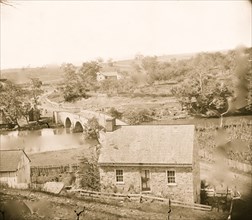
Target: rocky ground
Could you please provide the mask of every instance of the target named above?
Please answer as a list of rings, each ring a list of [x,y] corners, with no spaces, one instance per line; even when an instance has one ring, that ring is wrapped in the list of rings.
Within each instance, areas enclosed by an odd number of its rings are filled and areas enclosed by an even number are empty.
[[[76,195],[54,195],[46,193],[26,190],[2,189],[0,191],[0,211],[1,209],[0,219],[15,219],[19,220],[42,219],[65,220],[78,219],[77,214],[84,210],[79,216],[79,219],[97,219],[95,220],[104,219],[114,220],[133,219],[138,219],[147,220],[151,219],[156,220],[167,219],[168,205],[159,202],[145,201],[143,203],[139,203],[139,201],[123,201],[113,200],[109,201],[101,198],[97,199],[93,198],[76,197]],[[202,211],[178,207],[171,207],[170,219],[175,220],[175,219],[210,220],[226,219],[227,213],[208,211]],[[4,212],[5,218],[2,217]]]

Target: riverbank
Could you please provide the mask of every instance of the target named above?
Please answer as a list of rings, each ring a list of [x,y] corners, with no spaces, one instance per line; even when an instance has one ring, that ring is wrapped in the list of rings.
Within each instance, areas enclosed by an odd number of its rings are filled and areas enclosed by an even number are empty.
[[[24,120],[23,119],[19,120],[19,123],[20,127],[16,126],[18,125],[10,124],[5,124],[0,127],[0,134],[4,132],[13,131],[26,131],[39,130],[45,128],[53,128],[51,129],[59,128],[63,128],[64,126],[60,124],[57,124],[54,122],[52,117],[40,117],[42,118],[37,121],[28,122],[28,123]]]

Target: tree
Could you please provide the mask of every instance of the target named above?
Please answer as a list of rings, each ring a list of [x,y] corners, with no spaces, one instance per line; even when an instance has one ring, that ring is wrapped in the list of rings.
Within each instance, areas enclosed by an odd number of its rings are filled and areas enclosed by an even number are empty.
[[[20,87],[19,85],[15,85],[15,84],[9,81],[6,81],[4,85],[4,86],[1,87],[0,94],[0,107],[3,111],[9,123],[16,124],[19,128],[20,126],[18,120],[25,116],[26,120],[28,116],[28,111],[31,107],[31,104],[29,100],[28,92]]]
[[[107,61],[109,67],[113,67],[114,65],[113,59],[111,58],[110,57]]]
[[[98,140],[99,135],[99,131],[103,128],[99,125],[99,123],[96,117],[91,117],[93,118],[88,119],[87,124],[86,122],[84,133],[85,131],[85,138],[89,139],[93,139]]]
[[[120,87],[120,84],[118,80],[116,79],[108,79],[101,81],[100,85],[100,89],[101,91],[106,93],[111,94],[115,93],[118,94],[118,91]]]
[[[96,74],[100,71],[101,67],[98,62],[94,61],[90,61],[92,62],[84,62],[81,67],[79,71],[80,76],[81,76],[84,83],[91,88],[93,87],[96,82]]]
[[[81,159],[80,160],[80,164],[79,173],[80,173],[82,177],[80,182],[82,188],[88,190],[99,191],[100,189],[100,180],[99,169],[97,164],[97,158],[93,157],[89,159],[88,159],[84,157]]]
[[[62,65],[62,67],[65,73],[65,81],[63,89],[63,93],[65,101],[72,102],[70,101],[74,101],[80,98],[85,98],[87,97],[86,90],[86,85],[83,81],[81,76],[80,75],[77,70],[77,67],[70,63],[69,63]]]
[[[114,118],[121,119],[122,117],[122,113],[118,111],[118,110],[113,107],[111,108],[110,109],[108,113],[108,114]]]
[[[140,124],[144,122],[148,122],[152,120],[150,116],[152,114],[146,109],[143,109],[139,110],[132,110],[126,111],[123,115],[124,120],[131,125],[133,125]]]
[[[14,6],[12,5],[10,0],[0,0],[0,6],[1,4],[3,5]]]
[[[37,109],[39,104],[39,95],[41,95],[43,91],[41,90],[42,82],[42,81],[38,79],[40,78],[30,78],[31,82],[31,89],[33,101],[33,105],[35,109]]]
[[[181,103],[183,107],[187,109],[190,114],[195,115],[214,116],[218,116],[222,113],[226,111],[228,107],[228,99],[231,95],[231,93],[226,86],[220,83],[215,79],[207,78],[199,76],[201,77],[196,77],[185,80],[184,82],[177,86],[172,89],[172,93],[176,96]]]
[[[149,83],[153,83],[155,79],[158,67],[158,63],[157,58],[156,56],[152,57],[146,56],[148,57],[144,57],[142,61],[142,66],[147,74],[148,78],[149,79],[147,79]]]

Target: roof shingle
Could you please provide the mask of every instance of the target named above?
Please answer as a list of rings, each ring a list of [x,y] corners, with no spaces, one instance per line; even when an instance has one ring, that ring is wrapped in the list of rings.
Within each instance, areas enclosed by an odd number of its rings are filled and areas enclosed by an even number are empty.
[[[136,164],[192,164],[193,158],[194,132],[194,125],[139,125],[137,126],[123,126],[114,132],[106,133],[104,143],[101,149],[101,153],[99,159],[99,164],[114,163],[125,164],[129,163]]]

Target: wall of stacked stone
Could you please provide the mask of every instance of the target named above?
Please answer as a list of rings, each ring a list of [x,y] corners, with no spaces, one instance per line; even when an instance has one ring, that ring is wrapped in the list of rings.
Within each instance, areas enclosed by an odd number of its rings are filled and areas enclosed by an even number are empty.
[[[100,167],[100,171],[101,191],[105,192],[114,193],[141,193],[141,176],[140,171],[146,169],[150,170],[150,186],[151,190],[149,193],[153,195],[178,200],[185,202],[194,202],[194,195],[192,167],[147,167],[143,168],[137,167]],[[168,184],[166,170],[175,170],[176,174],[176,184]],[[115,170],[117,169],[122,169],[124,174],[124,183],[116,183],[116,177]]]
[[[41,166],[31,167],[31,183],[33,183],[42,184],[50,181],[63,182],[67,185],[70,185],[72,180],[75,178],[75,171],[76,173],[79,167],[77,164],[73,164],[75,165],[54,166]]]

